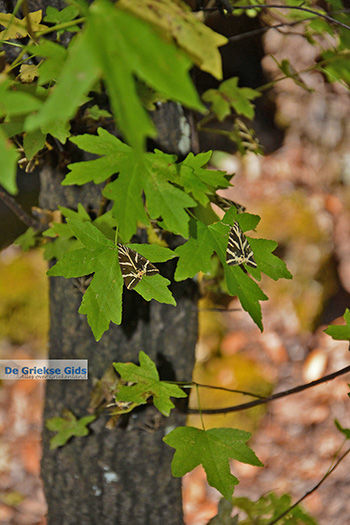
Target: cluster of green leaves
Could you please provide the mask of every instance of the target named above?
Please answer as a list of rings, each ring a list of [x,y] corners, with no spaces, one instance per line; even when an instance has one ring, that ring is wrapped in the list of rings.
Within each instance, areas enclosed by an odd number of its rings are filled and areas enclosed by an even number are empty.
[[[262,466],[262,464],[251,449],[246,444],[250,437],[250,433],[241,430],[225,428],[215,428],[207,430],[190,427],[177,427],[166,435],[162,440],[167,444],[176,449],[172,462],[172,474],[179,478],[202,463],[207,475],[208,483],[219,491],[226,499],[230,500],[235,486],[239,481],[230,471],[230,459],[257,466]],[[188,396],[178,385],[164,381],[160,381],[158,372],[154,363],[143,351],[139,355],[140,366],[130,363],[114,363],[115,368],[124,382],[128,382],[129,386],[127,384],[118,389],[116,400],[122,402],[133,402],[135,406],[144,404],[152,396],[154,405],[163,415],[168,416],[174,405],[169,397],[181,398]]]
[[[246,513],[248,520],[238,521],[244,525],[256,521],[262,525],[267,524],[289,508],[291,502],[289,494],[278,497],[272,493],[264,496],[255,502],[245,498],[232,498],[234,487],[239,481],[230,471],[230,459],[257,466],[263,465],[246,443],[250,437],[250,433],[241,430],[229,428],[214,428],[206,430],[203,425],[202,429],[191,427],[178,427],[168,433],[162,440],[176,450],[172,462],[172,474],[177,477],[181,477],[201,464],[205,470],[209,484],[214,487],[232,504]],[[178,384],[160,379],[155,363],[142,350],[139,354],[139,366],[133,363],[114,363],[114,368],[118,375],[118,379],[113,373],[113,369],[109,367],[93,393],[94,398],[90,407],[96,411],[102,405],[104,399],[108,401],[108,407],[115,406],[115,411],[111,410],[110,414],[119,416],[151,401],[163,416],[169,416],[174,404],[170,398],[183,398],[188,396],[184,389],[192,385],[184,387],[182,383]],[[51,448],[62,446],[73,436],[82,436],[88,433],[87,426],[96,416],[87,416],[77,421],[75,417],[69,414],[61,418],[54,418],[48,421],[48,428],[58,433],[51,441]],[[325,331],[334,338],[350,340],[350,333],[341,329],[348,330],[350,323],[350,313],[348,308],[344,315],[346,325],[329,326]],[[285,523],[298,523],[301,519],[305,523],[314,524],[313,519],[297,506],[287,514]],[[339,431],[343,433],[346,439],[350,439],[350,429],[344,427],[335,419],[335,424]],[[89,228],[83,235],[91,233],[91,223]],[[223,514],[227,513],[227,506],[221,509]]]
[[[253,523],[256,525],[267,525],[280,516],[291,507],[291,498],[289,494],[285,494],[279,496],[271,492],[254,501],[246,497],[232,498],[232,504],[223,498],[219,503],[218,514],[208,522],[211,525],[220,525],[224,523],[227,525],[250,525]],[[282,518],[278,521],[281,525],[298,525],[301,523],[308,525],[316,525],[316,521],[299,505],[289,511],[287,515]],[[231,516],[234,511],[242,512]],[[245,517],[240,518],[240,514],[244,514]]]
[[[118,233],[123,243],[127,243],[136,232],[139,224],[147,225],[153,218],[163,228],[186,239],[185,243],[174,250],[156,245],[134,244],[128,245],[152,262],[162,262],[178,257],[175,280],[180,281],[193,277],[199,272],[209,272],[214,252],[224,266],[227,290],[229,294],[237,296],[258,326],[262,329],[261,307],[259,301],[268,299],[255,281],[260,280],[262,272],[275,280],[292,277],[284,263],[272,253],[278,247],[276,242],[262,239],[248,238],[259,268],[251,270],[254,280],[239,267],[226,265],[226,250],[230,225],[236,219],[244,231],[254,229],[260,220],[258,216],[245,213],[239,214],[233,206],[220,222],[209,206],[210,198],[217,188],[226,188],[229,184],[225,173],[204,168],[211,156],[211,152],[195,155],[191,153],[181,162],[177,162],[174,155],[165,154],[157,150],[153,153],[140,154],[101,127],[96,135],[88,134],[76,137],[72,141],[89,152],[100,156],[93,160],[69,164],[70,171],[63,181],[64,185],[73,184],[80,185],[91,181],[97,184],[108,180],[112,174],[118,172],[118,178],[106,184],[103,193],[113,204],[111,211],[92,222],[81,206],[77,212],[61,209],[67,220],[67,224],[55,224],[45,235],[60,237],[57,248],[48,246],[46,255],[60,259],[49,272],[50,276],[78,277],[95,272],[94,279],[85,294],[79,311],[86,314],[95,337],[99,339],[108,327],[110,321],[119,324],[121,320],[121,297],[123,284],[118,261],[114,227],[118,226]],[[159,274],[154,276],[145,276],[135,289],[147,300],[155,299],[161,302],[175,305],[175,301],[167,287],[170,283]]]
[[[45,245],[46,258],[56,258],[60,261],[50,271],[49,275],[73,277],[94,273],[94,277],[84,297],[79,311],[86,315],[97,340],[112,322],[120,323],[122,282],[112,230],[117,228],[122,242],[128,242],[141,224],[146,225],[156,219],[161,227],[188,240],[189,244],[175,252],[157,247],[133,246],[152,262],[162,262],[173,257],[180,257],[175,279],[180,280],[193,276],[199,271],[207,271],[210,258],[215,251],[223,262],[229,226],[217,224],[219,239],[215,240],[215,218],[209,207],[210,195],[230,185],[224,173],[205,169],[212,152],[195,155],[190,154],[180,164],[175,157],[161,152],[143,153],[145,138],[154,136],[155,130],[139,96],[139,86],[145,85],[161,95],[200,111],[204,110],[187,71],[193,62],[219,79],[222,75],[219,48],[227,40],[202,24],[182,1],[119,2],[116,7],[105,0],[97,0],[90,7],[80,4],[80,11],[70,6],[62,10],[48,9],[44,21],[56,27],[58,41],[63,29],[75,32],[84,15],[84,26],[67,48],[39,36],[51,31],[47,25],[41,24],[41,11],[30,14],[30,22],[6,15],[1,19],[6,28],[2,39],[33,37],[34,32],[39,41],[23,46],[20,58],[26,53],[41,60],[38,65],[30,65],[16,59],[11,67],[21,66],[20,80],[9,77],[0,83],[1,99],[0,110],[4,119],[0,127],[4,160],[1,182],[9,192],[16,192],[15,170],[18,154],[6,139],[23,134],[23,150],[29,162],[45,145],[48,134],[64,144],[70,136],[70,120],[87,100],[91,90],[98,89],[101,79],[107,90],[113,114],[128,144],[100,128],[97,135],[88,134],[70,138],[76,145],[100,158],[69,165],[70,171],[63,181],[63,185],[107,182],[103,191],[104,196],[113,202],[112,212],[92,222],[82,208],[77,211],[62,210],[68,223],[55,225],[44,235],[58,238],[57,242]],[[259,300],[267,299],[255,282],[238,268],[227,269],[227,275],[233,275],[227,286],[231,293],[238,294],[243,305],[251,314],[256,323],[262,328]],[[237,87],[237,78],[223,84],[222,93],[230,99],[230,108],[250,118],[253,114],[251,102],[257,95],[251,90]],[[171,304],[176,304],[167,287],[170,282],[158,275],[151,278],[144,277],[135,290],[147,300],[154,299]],[[27,250],[35,241],[35,232],[29,231],[17,241]],[[290,277],[289,272],[274,259],[277,266],[273,278]],[[270,264],[263,254],[267,247],[257,243],[258,260],[265,260],[261,269]],[[109,117],[110,113],[93,105],[95,118]],[[194,252],[189,259],[189,251],[193,242],[200,247],[200,259]],[[169,41],[169,12],[172,23],[170,33],[177,45]],[[109,268],[106,279],[102,278],[104,266]],[[119,174],[114,182],[108,182],[109,176]],[[24,74],[30,81],[24,84]]]

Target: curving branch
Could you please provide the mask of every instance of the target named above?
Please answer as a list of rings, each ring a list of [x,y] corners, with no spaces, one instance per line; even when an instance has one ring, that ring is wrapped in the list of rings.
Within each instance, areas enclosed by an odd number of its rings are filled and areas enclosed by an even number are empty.
[[[215,414],[235,412],[248,409],[260,405],[300,392],[336,378],[350,372],[350,366],[349,366],[325,376],[317,380],[295,387],[291,389],[274,394],[270,396],[245,403],[228,407],[213,409],[207,409],[203,408],[199,409],[195,409],[187,408],[186,413],[197,414],[201,412],[204,414]]]

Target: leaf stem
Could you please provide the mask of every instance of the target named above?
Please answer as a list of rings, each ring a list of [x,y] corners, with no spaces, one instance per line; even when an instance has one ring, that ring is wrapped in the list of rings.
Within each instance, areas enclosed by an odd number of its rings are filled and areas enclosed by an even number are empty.
[[[80,17],[82,18],[75,19],[71,21],[58,24],[50,28],[40,31],[36,32],[36,35],[40,36],[59,30],[68,28],[78,24],[80,24],[86,21],[86,17]]]
[[[200,406],[199,385],[195,384],[197,397],[198,408],[199,410],[200,418],[203,430],[206,430],[205,427],[204,421],[202,413]]]

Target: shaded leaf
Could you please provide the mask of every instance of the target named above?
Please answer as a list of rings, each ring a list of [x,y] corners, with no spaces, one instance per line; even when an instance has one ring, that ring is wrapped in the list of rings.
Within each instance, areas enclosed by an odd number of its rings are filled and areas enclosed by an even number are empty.
[[[14,242],[14,244],[19,246],[21,247],[23,251],[27,251],[31,248],[35,246],[36,242],[35,238],[38,232],[37,232],[31,227],[29,227],[26,231],[26,232],[19,236]]]
[[[35,156],[35,154],[43,148],[45,144],[46,136],[41,130],[35,130],[25,134],[23,140],[23,148],[27,159],[30,160]]]
[[[79,419],[76,418],[73,413],[66,410],[65,417],[56,417],[46,420],[46,427],[50,430],[57,433],[54,437],[50,439],[50,449],[52,450],[65,445],[73,436],[79,437],[88,435],[89,431],[87,427],[90,423],[96,419],[95,415],[86,416]]]
[[[348,309],[347,308],[344,314],[345,325],[336,325],[330,326],[325,330],[324,331],[334,339],[337,340],[350,340],[350,310]]]
[[[244,87],[242,88],[238,87],[238,77],[234,77],[221,83],[218,89],[211,89],[207,91],[202,95],[202,99],[206,102],[210,102],[212,105],[211,109],[220,121],[224,120],[231,112],[231,107],[238,114],[246,117],[250,119],[254,118],[254,107],[250,101],[262,95],[259,92],[253,89]]]
[[[123,386],[118,390],[117,399],[126,402],[130,401],[139,405],[146,403],[149,397],[153,397],[153,402],[156,408],[163,414],[168,416],[174,405],[169,397],[182,398],[188,395],[178,386],[164,381],[160,381],[158,372],[154,362],[142,351],[139,354],[140,366],[130,363],[114,363],[114,367],[124,381],[135,383],[133,386]]]
[[[0,152],[1,164],[0,179],[0,183],[8,192],[12,194],[16,194],[18,190],[16,181],[17,163],[20,156],[7,138],[2,130],[0,130]]]

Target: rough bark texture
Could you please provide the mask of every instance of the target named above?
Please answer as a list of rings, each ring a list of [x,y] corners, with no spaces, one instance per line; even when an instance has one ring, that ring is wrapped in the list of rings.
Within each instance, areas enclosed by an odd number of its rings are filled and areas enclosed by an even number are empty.
[[[177,525],[183,523],[181,489],[181,479],[172,478],[170,465],[174,451],[162,442],[163,436],[173,427],[185,424],[184,412],[174,410],[170,418],[162,417],[151,405],[146,405],[122,417],[117,427],[111,431],[105,428],[106,418],[100,418],[89,427],[93,430],[88,437],[74,439],[61,449],[49,451],[50,432],[44,430],[43,445],[42,474],[48,506],[48,523],[53,524],[131,524],[135,525],[158,524]],[[139,350],[143,350],[155,361],[162,379],[177,380],[190,380],[194,363],[194,352],[197,335],[197,288],[191,280],[171,285],[177,303],[176,307],[155,302],[146,303],[136,292],[124,288],[123,307],[123,321],[121,327],[113,325],[96,344],[85,317],[77,313],[82,296],[68,279],[50,278],[50,314],[49,358],[89,359],[89,381],[47,381],[44,419],[60,415],[63,408],[69,408],[78,418],[87,414],[93,380],[101,377],[112,361],[138,361]],[[81,188],[60,186],[62,174],[56,169],[47,165],[41,173],[41,207],[55,210],[59,204],[75,209],[79,201],[89,210],[98,210],[101,198],[100,187],[90,184]],[[170,103],[160,108],[153,117],[159,130],[157,145],[178,154],[184,154],[184,141],[190,147],[189,126],[185,124],[182,109],[178,110],[178,125],[180,129],[176,132],[176,105]],[[174,270],[174,262],[158,265],[162,275],[171,278]],[[182,134],[186,134],[186,140],[181,140]]]
[[[168,418],[158,417],[153,406],[146,406],[123,417],[117,428],[108,431],[104,426],[106,421],[103,417],[91,425],[92,431],[88,437],[74,439],[61,449],[49,451],[49,440],[52,434],[45,429],[42,465],[42,473],[48,505],[48,519],[50,524],[102,523],[109,524],[182,524],[181,480],[171,477],[170,466],[173,451],[162,442],[162,437],[171,427],[184,424],[185,416],[178,412]],[[188,380],[191,376],[197,332],[196,290],[192,282],[176,283],[172,289],[177,301],[176,307],[151,302],[147,303],[135,292],[124,291],[123,326],[111,325],[111,329],[96,343],[84,316],[77,314],[82,295],[74,288],[72,281],[61,278],[50,278],[50,300],[51,318],[49,354],[51,358],[89,358],[89,381],[48,381],[46,391],[45,419],[59,415],[65,407],[80,417],[86,414],[93,379],[100,377],[112,361],[137,361],[139,351],[143,350],[156,361],[162,377],[168,379]],[[60,176],[47,166],[42,173],[41,206],[53,209],[59,203],[75,207],[78,200],[87,206],[95,204],[100,190],[93,185],[82,190],[60,187]],[[167,276],[173,269],[164,264],[161,272]]]

